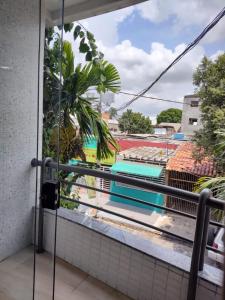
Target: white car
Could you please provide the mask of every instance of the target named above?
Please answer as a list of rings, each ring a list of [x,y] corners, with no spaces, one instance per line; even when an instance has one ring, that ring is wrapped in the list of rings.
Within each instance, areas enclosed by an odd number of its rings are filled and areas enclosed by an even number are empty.
[[[224,236],[225,232],[224,228],[220,228],[215,235],[215,229],[213,228],[209,228],[208,237],[208,245],[214,248],[223,252],[224,252]],[[208,257],[215,261],[219,263],[224,264],[224,256],[211,250],[208,250]]]

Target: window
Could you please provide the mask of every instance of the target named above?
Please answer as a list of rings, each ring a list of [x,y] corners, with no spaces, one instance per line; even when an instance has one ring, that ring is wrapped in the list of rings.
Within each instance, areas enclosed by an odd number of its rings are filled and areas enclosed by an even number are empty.
[[[198,107],[199,105],[199,101],[194,100],[192,101],[191,102],[191,107]]]
[[[198,125],[198,119],[196,118],[189,118],[189,125],[193,125],[194,126]]]

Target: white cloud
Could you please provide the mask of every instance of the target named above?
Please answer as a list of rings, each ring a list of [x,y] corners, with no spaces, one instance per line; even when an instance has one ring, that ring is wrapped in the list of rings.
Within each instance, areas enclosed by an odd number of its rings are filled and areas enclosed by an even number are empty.
[[[187,1],[173,0],[151,0],[138,5],[136,8],[139,12],[142,17],[154,23],[159,23],[166,20],[172,16],[176,18],[173,25],[173,30],[178,32],[193,25],[199,25],[205,27],[217,14],[224,6],[224,0],[191,0]],[[225,19],[222,19],[207,36],[204,40],[204,42],[211,43],[224,38]]]
[[[225,17],[223,17],[223,19],[218,23],[217,24],[203,39],[202,42],[202,44],[213,43],[219,41],[224,40],[225,24]]]
[[[173,16],[174,22],[171,28],[176,32],[189,30],[191,25],[196,25],[203,28],[217,13],[223,6],[225,0],[191,0],[187,1],[173,0],[151,0],[138,5],[81,21],[82,24],[93,32],[99,46],[104,53],[106,58],[117,67],[120,73],[122,82],[122,89],[129,92],[136,93],[148,86],[173,59],[184,49],[185,45],[181,44],[177,45],[174,49],[169,49],[163,44],[156,41],[152,43],[148,52],[133,46],[129,40],[118,43],[118,27],[120,23],[126,19],[127,26],[129,26],[128,22],[134,14],[134,11],[138,12],[142,17],[156,23],[162,22]],[[225,17],[207,36],[201,43],[172,68],[149,93],[153,96],[182,101],[184,94],[189,94],[194,92],[194,88],[192,84],[192,76],[194,71],[205,53],[203,44],[214,42],[224,37]],[[162,110],[171,107],[183,108],[180,104],[175,104],[154,100],[140,99],[130,107],[136,111],[139,111],[154,118]],[[115,96],[115,106],[119,106],[131,99],[132,97],[120,94]],[[83,61],[75,45],[76,61]],[[217,52],[210,58],[214,59],[222,52]],[[65,36],[71,41],[73,41],[73,36]]]
[[[150,0],[137,5],[132,6],[105,14],[83,20],[80,21],[85,27],[93,32],[97,40],[104,43],[107,46],[115,46],[118,42],[118,27],[120,23],[127,19],[127,22],[132,19],[133,13],[136,12],[143,18],[155,23],[159,23],[165,21],[170,17],[174,17],[173,22],[171,25],[171,30],[176,34],[190,29],[190,26],[196,25],[203,29],[215,16],[224,5],[224,0],[191,0],[187,1],[175,0]],[[223,18],[202,41],[205,43],[211,43],[224,38],[225,18]]]
[[[118,27],[119,23],[123,22],[126,18],[132,14],[134,10],[134,6],[131,6],[126,8],[122,9],[109,13],[108,13],[87,19],[83,20],[82,23],[86,28],[90,30],[94,33],[96,40],[104,42],[105,46],[110,46],[114,45],[118,43]]]
[[[185,44],[180,44],[174,49],[169,49],[160,43],[152,43],[149,53],[144,51],[144,50],[134,47],[129,40],[127,40],[113,47],[106,47],[101,43],[100,47],[105,54],[105,58],[116,66],[121,76],[122,89],[134,93],[136,93],[149,85],[180,52],[185,48]],[[201,46],[197,46],[194,50],[187,55],[162,78],[149,93],[153,96],[171,100],[182,101],[184,95],[187,94],[193,93],[192,76],[194,71],[204,55],[204,50]],[[171,107],[177,107],[182,108],[183,105],[141,98],[130,107],[143,113],[152,117],[156,115],[162,110]],[[119,106],[131,99],[131,96],[123,95],[116,95],[115,101],[115,105]]]
[[[217,52],[212,55],[211,55],[210,59],[212,60],[216,60],[218,57],[220,55],[224,53],[224,51],[220,50],[217,51]]]

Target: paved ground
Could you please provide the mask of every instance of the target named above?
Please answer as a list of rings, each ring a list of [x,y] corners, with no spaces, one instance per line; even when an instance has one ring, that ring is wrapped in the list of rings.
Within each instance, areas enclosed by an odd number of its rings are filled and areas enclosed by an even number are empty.
[[[55,299],[60,300],[129,300],[130,298],[123,295],[117,291],[82,271],[59,259],[57,259],[56,272]],[[27,248],[22,251],[0,263],[0,300],[32,300],[33,264],[33,253],[32,248]],[[52,257],[46,253],[36,255],[36,287],[35,300],[48,300],[52,299]]]
[[[167,214],[160,214],[136,207],[115,202],[109,200],[109,196],[97,192],[96,197],[89,199],[85,190],[81,190],[81,197],[82,201],[93,204],[130,217],[166,230],[186,238],[194,240],[195,220],[175,214],[165,213]],[[151,239],[162,247],[165,247],[184,254],[190,256],[192,255],[192,245],[170,237],[169,236],[143,226],[137,224],[133,222],[122,219],[107,213],[91,209],[87,211],[89,215],[94,216],[111,225],[131,232],[142,236],[147,239]],[[209,258],[206,250],[205,262],[209,264],[220,268],[220,266],[214,261]]]
[[[146,209],[140,208],[133,206],[111,201],[109,200],[109,196],[101,193],[96,193],[96,197],[92,198],[88,198],[87,194],[83,189],[81,192],[81,200],[87,203],[91,203],[98,206],[123,215],[130,217],[134,219],[139,220],[147,224],[153,225],[156,227],[162,228],[181,236],[185,236],[186,238],[193,239],[194,235],[195,225],[195,220],[188,218],[175,214],[166,214],[168,213],[160,214]],[[142,226],[130,221],[116,217],[107,213],[99,211],[97,212],[94,210],[89,210],[89,214],[96,215],[100,218],[114,220],[121,224],[128,225],[134,229],[139,229],[148,230],[147,227]]]

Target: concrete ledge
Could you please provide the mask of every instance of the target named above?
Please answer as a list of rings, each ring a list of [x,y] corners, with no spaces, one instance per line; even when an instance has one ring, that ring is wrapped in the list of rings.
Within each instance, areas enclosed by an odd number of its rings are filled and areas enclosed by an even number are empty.
[[[131,297],[135,299],[151,299],[143,295],[152,295],[162,293],[161,297],[170,297],[167,299],[185,299],[186,297],[190,263],[190,258],[173,250],[160,247],[150,241],[126,231],[118,229],[94,219],[76,212],[61,208],[58,213],[57,254],[58,256],[111,286]],[[220,299],[222,292],[222,271],[210,266],[206,265],[204,271],[199,276],[197,299],[216,299]],[[45,211],[44,243],[46,250],[51,252],[53,248],[54,234],[54,212],[50,211]],[[142,287],[143,282],[139,278],[147,277],[146,286]],[[130,276],[136,278],[137,283],[131,282]]]

